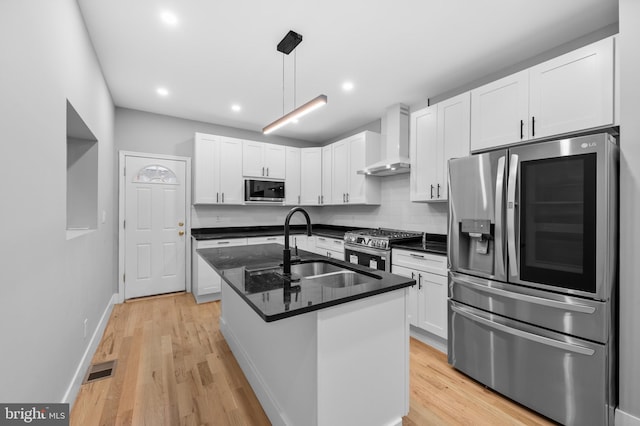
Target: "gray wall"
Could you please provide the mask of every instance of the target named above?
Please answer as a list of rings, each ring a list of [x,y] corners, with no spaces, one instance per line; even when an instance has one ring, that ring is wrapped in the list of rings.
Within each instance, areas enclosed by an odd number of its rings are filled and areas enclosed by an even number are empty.
[[[63,399],[90,339],[115,290],[115,231],[113,118],[114,107],[75,0],[3,0],[0,4],[0,155],[2,159],[0,182],[1,203],[0,214],[1,233],[0,256],[0,402],[59,402]],[[106,222],[98,221],[97,230],[74,239],[66,240],[66,122],[67,98],[98,140],[98,215],[106,214]],[[83,338],[85,317],[88,323],[88,337]]]
[[[638,329],[640,322],[640,263],[638,259],[640,251],[640,224],[637,217],[640,212],[640,30],[640,3],[636,0],[619,0],[620,24],[620,36],[621,102],[620,219],[620,369],[619,375],[620,385],[619,409],[636,417],[635,422],[619,422],[617,417],[616,424],[640,424],[640,333]]]

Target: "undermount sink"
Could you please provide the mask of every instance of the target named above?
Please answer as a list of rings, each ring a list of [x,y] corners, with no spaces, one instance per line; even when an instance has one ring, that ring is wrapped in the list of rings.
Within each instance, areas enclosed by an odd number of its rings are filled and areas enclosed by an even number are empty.
[[[308,281],[311,281],[326,287],[338,288],[347,287],[370,282],[381,279],[378,275],[372,274],[367,274],[351,270],[347,268],[324,261],[317,261],[290,265],[291,269],[292,275],[296,275]]]

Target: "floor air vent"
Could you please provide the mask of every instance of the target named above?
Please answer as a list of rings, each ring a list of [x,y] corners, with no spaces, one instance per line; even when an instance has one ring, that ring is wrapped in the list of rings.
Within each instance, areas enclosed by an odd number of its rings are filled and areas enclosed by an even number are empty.
[[[91,365],[83,381],[83,384],[88,383],[94,382],[99,380],[108,378],[113,376],[115,372],[116,360],[115,360],[105,362]]]

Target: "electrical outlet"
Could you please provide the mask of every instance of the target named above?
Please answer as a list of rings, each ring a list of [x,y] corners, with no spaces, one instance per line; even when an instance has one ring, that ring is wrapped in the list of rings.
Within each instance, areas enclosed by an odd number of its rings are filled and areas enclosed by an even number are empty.
[[[83,338],[85,338],[86,340],[87,334],[87,330],[88,320],[89,319],[85,318],[83,324]]]

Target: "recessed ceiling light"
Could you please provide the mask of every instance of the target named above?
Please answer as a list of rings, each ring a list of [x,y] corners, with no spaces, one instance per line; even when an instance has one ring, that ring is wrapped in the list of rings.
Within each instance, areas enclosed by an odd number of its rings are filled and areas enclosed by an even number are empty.
[[[166,97],[164,96],[168,96],[169,92],[166,88],[162,87],[160,87],[156,89],[156,93],[161,96]]]
[[[238,104],[233,104],[231,107],[232,110],[236,112],[237,112],[241,111],[242,107]]]
[[[353,90],[354,86],[355,85],[351,82],[349,81],[342,83],[342,89],[345,91],[349,91]]]
[[[177,16],[173,13],[165,10],[161,12],[160,17],[163,22],[169,26],[176,26],[178,22]]]

